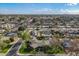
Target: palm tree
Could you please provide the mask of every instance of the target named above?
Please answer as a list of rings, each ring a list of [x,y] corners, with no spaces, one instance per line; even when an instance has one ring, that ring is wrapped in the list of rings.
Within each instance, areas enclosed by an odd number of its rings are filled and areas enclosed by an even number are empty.
[[[28,31],[23,31],[20,33],[20,37],[24,40],[28,41],[32,38],[31,37]]]

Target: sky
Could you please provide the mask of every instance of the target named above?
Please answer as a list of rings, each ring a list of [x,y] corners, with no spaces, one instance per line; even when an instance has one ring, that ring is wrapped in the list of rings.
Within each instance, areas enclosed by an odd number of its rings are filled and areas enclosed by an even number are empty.
[[[79,14],[79,4],[77,3],[0,3],[0,14]]]

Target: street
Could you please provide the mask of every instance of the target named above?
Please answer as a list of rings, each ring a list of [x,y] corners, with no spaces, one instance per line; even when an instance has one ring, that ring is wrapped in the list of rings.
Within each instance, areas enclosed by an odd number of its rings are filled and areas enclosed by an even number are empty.
[[[9,52],[8,52],[6,56],[18,56],[17,53],[17,52],[18,51],[20,44],[21,46],[22,40],[18,40],[12,47]]]

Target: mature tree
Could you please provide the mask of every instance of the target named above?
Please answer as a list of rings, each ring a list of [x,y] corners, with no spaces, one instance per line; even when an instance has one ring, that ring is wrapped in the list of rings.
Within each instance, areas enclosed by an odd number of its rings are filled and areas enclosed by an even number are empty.
[[[14,37],[10,37],[10,41],[13,42],[14,41]]]
[[[25,27],[24,26],[20,26],[18,29],[18,31],[24,31],[25,29]]]

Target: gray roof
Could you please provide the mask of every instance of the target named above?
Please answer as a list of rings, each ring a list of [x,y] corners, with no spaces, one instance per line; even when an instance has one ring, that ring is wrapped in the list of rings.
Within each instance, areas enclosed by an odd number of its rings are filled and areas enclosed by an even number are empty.
[[[63,44],[64,48],[72,47],[71,46],[71,42],[68,40],[64,40]]]

